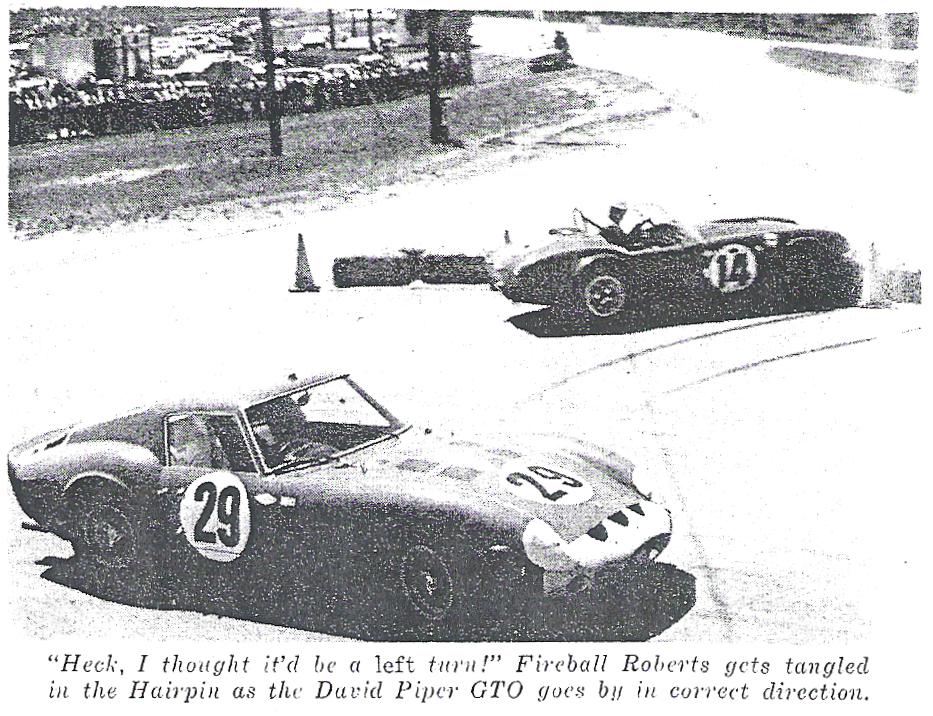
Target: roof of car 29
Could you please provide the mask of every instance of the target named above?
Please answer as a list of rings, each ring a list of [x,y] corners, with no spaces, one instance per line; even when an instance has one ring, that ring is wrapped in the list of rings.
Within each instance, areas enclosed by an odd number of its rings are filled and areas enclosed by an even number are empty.
[[[267,401],[276,397],[341,378],[347,377],[347,373],[327,373],[287,380],[260,390],[224,396],[212,395],[199,397],[189,396],[175,400],[165,401],[145,407],[140,407],[101,419],[85,419],[70,427],[70,440],[79,441],[90,439],[103,440],[120,440],[146,446],[160,454],[162,437],[161,424],[167,416],[192,412],[207,413],[237,414],[248,406]]]
[[[168,413],[183,411],[234,412],[252,405],[257,404],[294,391],[328,382],[340,378],[348,377],[347,373],[334,372],[289,378],[276,384],[262,388],[224,395],[187,396],[176,400],[163,402],[150,407],[157,412]]]

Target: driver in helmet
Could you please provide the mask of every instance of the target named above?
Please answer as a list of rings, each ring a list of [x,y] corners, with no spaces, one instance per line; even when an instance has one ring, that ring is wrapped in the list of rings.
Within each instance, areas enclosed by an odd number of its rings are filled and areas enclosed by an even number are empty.
[[[170,421],[170,452],[172,464],[193,467],[210,467],[219,468],[226,467],[226,459],[221,442],[202,415],[187,415]]]
[[[558,51],[565,52],[569,52],[569,43],[564,34],[560,29],[555,32],[554,42],[554,46]]]
[[[611,223],[607,226],[600,229],[600,235],[611,243],[630,249],[644,248],[645,232],[646,225],[650,223],[650,219],[637,210],[631,208],[624,202],[617,202],[609,208],[609,219]]]

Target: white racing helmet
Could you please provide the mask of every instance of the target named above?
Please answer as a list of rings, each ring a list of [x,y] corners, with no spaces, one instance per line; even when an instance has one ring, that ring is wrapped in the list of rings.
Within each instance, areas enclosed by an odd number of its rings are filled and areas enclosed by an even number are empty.
[[[611,220],[616,221],[616,219],[611,218],[616,215],[623,216],[628,209],[628,204],[623,201],[617,201],[610,205],[609,210],[609,215]]]

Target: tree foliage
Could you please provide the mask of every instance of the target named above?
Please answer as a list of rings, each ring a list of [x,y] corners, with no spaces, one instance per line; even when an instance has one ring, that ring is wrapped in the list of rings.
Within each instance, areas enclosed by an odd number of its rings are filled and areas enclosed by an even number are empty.
[[[470,32],[473,12],[460,10],[406,10],[404,19],[406,28],[409,34],[416,37],[427,34],[429,23],[436,19],[439,50],[446,52],[461,52],[469,47],[471,40]]]

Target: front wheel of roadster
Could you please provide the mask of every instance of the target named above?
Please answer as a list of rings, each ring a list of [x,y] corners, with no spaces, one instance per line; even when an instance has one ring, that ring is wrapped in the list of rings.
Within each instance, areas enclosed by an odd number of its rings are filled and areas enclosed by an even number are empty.
[[[424,545],[417,545],[410,550],[401,562],[400,571],[401,587],[408,604],[421,617],[433,622],[443,619],[453,610],[457,602],[456,586],[454,577],[446,560],[434,550]]]
[[[625,301],[625,292],[621,280],[611,273],[601,273],[597,275],[587,276],[582,285],[584,305],[589,314],[599,319],[614,317],[621,311]]]
[[[561,302],[561,314],[585,323],[596,324],[613,321],[622,317],[630,302],[629,291],[625,274],[618,262],[609,260],[600,260],[578,270],[573,277],[568,291]]]

